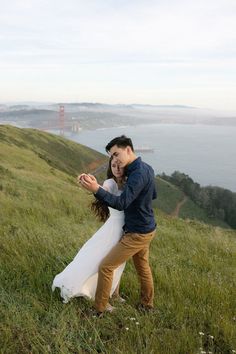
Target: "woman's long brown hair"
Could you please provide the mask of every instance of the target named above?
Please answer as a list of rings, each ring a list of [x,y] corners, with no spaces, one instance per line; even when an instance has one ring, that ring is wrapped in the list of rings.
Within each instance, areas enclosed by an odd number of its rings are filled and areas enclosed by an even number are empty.
[[[97,218],[101,221],[104,222],[108,219],[109,215],[109,210],[107,205],[102,201],[96,199],[96,200],[93,201],[91,205],[91,209],[94,213]],[[113,178],[115,181],[115,178],[112,172],[111,165],[112,158],[110,158],[109,161],[107,172],[107,177],[108,179]]]

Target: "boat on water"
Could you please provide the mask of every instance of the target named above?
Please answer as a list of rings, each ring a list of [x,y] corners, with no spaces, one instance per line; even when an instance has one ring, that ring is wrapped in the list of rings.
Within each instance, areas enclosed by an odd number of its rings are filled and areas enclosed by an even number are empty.
[[[143,153],[148,152],[154,152],[154,148],[149,147],[145,146],[141,147],[139,147],[135,148],[135,152],[145,152]]]

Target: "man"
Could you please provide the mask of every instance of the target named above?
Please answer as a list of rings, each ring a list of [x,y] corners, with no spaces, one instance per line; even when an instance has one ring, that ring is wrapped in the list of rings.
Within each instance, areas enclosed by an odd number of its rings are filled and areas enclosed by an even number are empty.
[[[83,174],[77,178],[84,188],[94,193],[95,197],[114,209],[123,210],[125,215],[124,233],[120,241],[108,254],[103,260],[99,267],[97,288],[95,298],[95,308],[100,315],[107,310],[112,309],[108,302],[112,283],[113,271],[120,265],[132,257],[137,272],[141,283],[141,303],[139,307],[142,310],[147,311],[153,308],[154,291],[152,274],[149,264],[149,245],[155,234],[156,225],[152,205],[152,200],[156,198],[156,193],[153,169],[147,164],[142,162],[141,158],[135,155],[131,139],[123,135],[114,139],[106,146],[106,150],[110,155],[120,166],[126,168],[127,180],[124,190],[120,196],[116,196],[104,190],[97,182],[94,176]]]

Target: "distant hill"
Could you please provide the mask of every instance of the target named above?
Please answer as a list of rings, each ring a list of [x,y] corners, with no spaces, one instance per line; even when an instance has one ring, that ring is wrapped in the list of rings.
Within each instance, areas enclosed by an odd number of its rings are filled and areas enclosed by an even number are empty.
[[[97,108],[152,108],[196,108],[196,107],[184,105],[165,105],[143,104],[134,103],[130,104],[110,104],[95,102],[69,102],[51,103],[28,102],[20,104],[20,103],[16,104],[2,105],[4,108],[8,107],[12,110],[33,108],[32,107],[39,109],[44,107],[58,109],[59,104],[61,104],[68,108],[68,109],[76,107]]]
[[[156,181],[158,193],[158,198],[153,201],[153,205],[166,213],[170,215],[174,215],[184,219],[189,219],[198,220],[210,225],[220,226],[226,228],[230,228],[230,226],[225,222],[221,220],[214,217],[209,217],[204,209],[200,207],[189,198],[185,196],[181,189],[157,176]],[[178,204],[182,202],[185,197],[187,198],[181,207],[177,215],[175,215],[175,211]]]
[[[236,116],[233,114],[211,110],[206,110],[191,106],[181,105],[161,105],[139,104],[112,104],[84,102],[79,103],[73,102],[71,103],[38,103],[3,105],[0,106],[0,124],[11,124],[23,127],[44,128],[58,125],[59,119],[59,105],[63,104],[65,109],[65,119],[69,126],[73,119],[78,121],[82,129],[96,129],[104,127],[114,127],[123,125],[127,125],[131,126],[145,124],[200,124],[230,126],[236,126]]]
[[[226,223],[232,228],[236,229],[236,193],[226,189],[216,186],[206,186],[202,187],[196,182],[194,182],[192,178],[186,174],[178,171],[174,171],[170,177],[164,173],[160,177],[175,186],[183,192],[185,196],[188,196],[188,200],[192,205],[196,205],[198,209],[201,209],[207,215],[208,219],[212,220],[217,219],[221,220]],[[188,203],[188,208],[191,209],[190,203]]]

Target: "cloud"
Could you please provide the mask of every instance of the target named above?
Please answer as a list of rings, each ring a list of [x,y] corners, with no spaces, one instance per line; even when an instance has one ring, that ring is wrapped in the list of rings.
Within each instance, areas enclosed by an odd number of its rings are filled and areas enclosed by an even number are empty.
[[[44,78],[46,86],[50,81],[57,80],[57,74],[66,82],[96,82],[107,87],[112,83],[127,86],[131,90],[138,85],[153,92],[165,87],[172,92],[177,92],[179,86],[197,86],[211,87],[212,83],[232,88],[235,81],[236,51],[234,44],[236,40],[236,2],[232,0],[199,0],[195,2],[184,0],[168,0],[164,1],[152,0],[120,1],[110,0],[71,0],[66,2],[62,0],[41,1],[31,0],[12,0],[8,2],[0,0],[1,7],[0,20],[0,65],[4,71],[1,75],[2,86],[6,84],[6,80],[15,81],[23,77],[34,85],[33,81]]]
[[[52,48],[57,56],[60,50],[62,56],[73,51],[75,56],[82,56],[84,61],[85,53],[88,59],[98,54],[106,60],[114,60],[115,55],[121,60],[141,59],[149,57],[149,60],[171,59],[184,57],[197,58],[216,57],[222,48],[226,56],[236,38],[235,27],[236,19],[234,3],[226,0],[206,1],[201,0],[197,2],[197,8],[194,2],[182,1],[169,1],[164,5],[157,2],[148,2],[140,1],[120,8],[111,0],[107,7],[103,1],[88,1],[88,3],[72,1],[66,3],[60,0],[54,1],[48,2],[24,1],[15,3],[15,7],[10,1],[10,9],[0,14],[0,19],[3,24],[1,31],[1,39],[3,51],[5,47],[9,48],[8,40],[12,43],[13,48],[19,47],[28,48],[29,52],[36,48],[41,50],[42,54]]]

